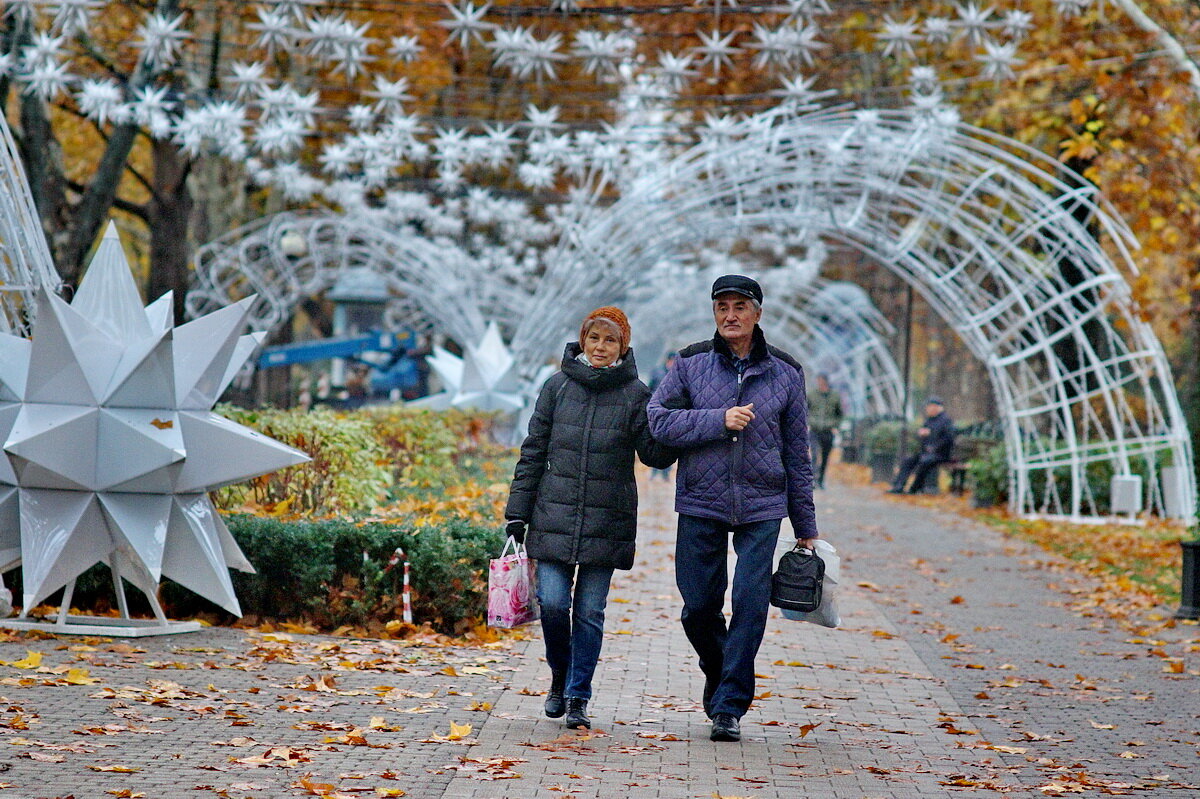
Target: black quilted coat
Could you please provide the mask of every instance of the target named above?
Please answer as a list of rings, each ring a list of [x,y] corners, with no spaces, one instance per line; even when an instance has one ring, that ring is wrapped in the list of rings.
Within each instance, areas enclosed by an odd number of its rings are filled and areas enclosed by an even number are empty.
[[[598,369],[575,360],[581,349],[577,343],[567,344],[561,370],[546,381],[539,394],[515,470],[505,517],[529,523],[526,545],[530,558],[625,569],[632,568],[635,552],[637,493],[633,470],[635,450],[645,464],[663,469],[675,461],[674,451],[655,442],[649,433],[645,408],[651,391],[638,379],[632,349],[616,367]]]

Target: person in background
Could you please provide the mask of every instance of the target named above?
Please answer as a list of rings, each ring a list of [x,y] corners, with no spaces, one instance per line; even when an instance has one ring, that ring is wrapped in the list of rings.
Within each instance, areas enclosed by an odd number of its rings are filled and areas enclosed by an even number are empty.
[[[905,485],[911,475],[913,480],[906,493],[915,494],[923,490],[928,477],[932,473],[936,477],[938,465],[952,458],[955,434],[954,422],[945,411],[943,400],[937,396],[929,396],[925,406],[926,419],[917,432],[918,440],[917,451],[903,461],[896,479],[889,493],[900,494],[905,492]]]
[[[724,275],[714,282],[710,296],[717,330],[712,339],[686,347],[646,408],[652,434],[661,442],[681,449],[675,507],[679,515],[675,565],[677,585],[683,599],[682,624],[704,674],[703,707],[712,720],[711,741],[740,741],[740,721],[755,697],[755,661],[766,627],[775,550],[783,517],[789,517],[799,544],[811,549],[817,536],[803,368],[789,354],[768,345],[760,327],[763,293],[757,281],[742,275]],[[730,535],[737,558],[732,587],[732,615],[727,625],[723,609],[727,585]]]
[[[616,307],[601,307],[587,316],[581,326],[578,342],[567,344],[560,371],[549,378],[540,390],[514,474],[505,514],[508,534],[526,546],[529,557],[537,561],[537,590],[551,684],[545,703],[545,714],[552,719],[565,716],[568,729],[591,728],[587,708],[602,644],[606,602],[614,569],[630,569],[634,564],[638,493],[633,470],[635,453],[649,466],[663,468],[673,463],[675,452],[654,442],[647,425],[646,404],[651,392],[640,380],[630,343],[631,331],[625,314]]]
[[[816,488],[825,489],[825,475],[829,458],[835,442],[835,432],[841,423],[844,415],[840,394],[831,388],[826,374],[818,374],[816,378],[816,387],[808,392],[808,420],[814,464],[815,480]]]

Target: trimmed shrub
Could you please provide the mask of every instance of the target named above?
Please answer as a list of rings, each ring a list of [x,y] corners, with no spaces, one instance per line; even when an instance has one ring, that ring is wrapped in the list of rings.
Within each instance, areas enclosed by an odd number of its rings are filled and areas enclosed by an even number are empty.
[[[441,632],[455,633],[485,617],[488,560],[498,554],[503,543],[503,529],[454,519],[419,529],[409,525],[378,522],[360,523],[346,520],[285,520],[241,514],[227,517],[227,526],[258,573],[233,572],[233,583],[245,615],[269,619],[308,620],[324,630],[348,625],[376,630],[401,617],[402,569],[387,566],[397,547],[404,550],[409,560],[414,623],[428,623]],[[164,597],[175,614],[213,611],[210,604],[175,585],[164,583]]]
[[[247,483],[226,487],[215,494],[218,507],[229,511],[250,503],[299,515],[346,514],[370,509],[383,499],[391,481],[387,466],[388,453],[377,439],[371,419],[361,414],[346,414],[323,408],[310,411],[269,409],[255,410],[223,405],[217,409],[221,415],[307,453],[312,461],[259,477]]]
[[[972,490],[973,503],[978,507],[989,507],[1007,501],[1009,490],[1009,472],[1005,445],[1001,443],[992,446],[967,462],[967,471]]]

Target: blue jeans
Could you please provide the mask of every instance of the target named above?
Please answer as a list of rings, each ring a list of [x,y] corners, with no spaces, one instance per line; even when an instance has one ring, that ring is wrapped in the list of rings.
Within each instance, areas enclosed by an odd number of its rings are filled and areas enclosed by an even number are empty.
[[[538,591],[547,662],[553,673],[566,675],[564,696],[585,699],[591,699],[591,684],[602,647],[605,609],[613,568],[572,564],[540,559],[537,563]]]
[[[680,514],[676,550],[676,581],[684,603],[681,618],[685,633],[699,657],[699,664],[706,677],[720,680],[711,701],[712,716],[726,712],[740,719],[748,710],[754,697],[755,681],[754,662],[764,635],[768,612],[776,543],[779,535],[781,519],[734,526],[720,521]],[[727,626],[723,608],[728,579],[727,562],[730,531],[737,556],[732,589],[732,615]]]

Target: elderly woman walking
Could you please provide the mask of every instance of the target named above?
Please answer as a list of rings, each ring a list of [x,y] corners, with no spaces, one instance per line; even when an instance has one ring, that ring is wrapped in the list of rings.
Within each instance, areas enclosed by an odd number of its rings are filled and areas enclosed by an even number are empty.
[[[541,389],[517,463],[505,514],[508,534],[526,543],[529,556],[537,561],[538,596],[551,681],[544,712],[551,718],[566,716],[566,726],[573,729],[592,727],[586,708],[592,694],[591,684],[601,650],[607,594],[614,569],[631,569],[635,552],[637,492],[633,469],[635,452],[650,467],[665,468],[675,461],[675,452],[654,442],[647,428],[646,405],[651,392],[640,380],[630,345],[631,331],[625,314],[616,307],[601,307],[584,318],[577,343],[567,344],[560,371],[549,378]]]

